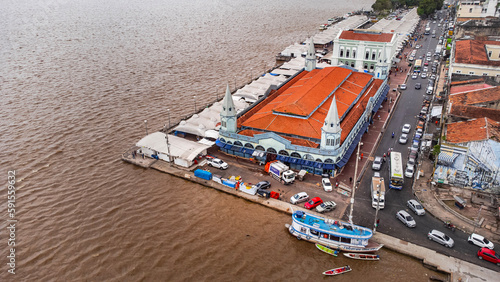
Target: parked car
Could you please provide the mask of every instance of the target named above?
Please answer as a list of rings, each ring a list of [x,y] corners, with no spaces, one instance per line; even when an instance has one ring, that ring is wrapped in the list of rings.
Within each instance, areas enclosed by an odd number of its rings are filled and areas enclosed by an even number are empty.
[[[419,75],[415,72],[414,74],[413,72],[412,79],[416,79],[418,76]]]
[[[333,188],[331,183],[329,179],[330,178],[322,178],[322,184],[324,191],[329,192],[333,191]]]
[[[402,130],[403,133],[409,133],[411,129],[411,125],[409,124],[404,124]]]
[[[408,201],[407,200],[407,205],[409,209],[410,209],[416,214],[420,216],[421,215],[425,215],[425,211],[421,204],[417,201],[413,199],[412,199]]]
[[[402,144],[406,144],[408,140],[408,135],[404,133],[402,134],[401,135],[399,139],[399,143]]]
[[[271,187],[271,185],[269,181],[261,181],[254,185],[255,188],[260,189],[267,189]]]
[[[415,135],[415,139],[420,139],[422,137],[423,133],[423,132],[422,128],[418,128],[420,129],[417,129]]]
[[[300,192],[294,195],[290,198],[290,203],[292,204],[296,204],[307,201],[309,198],[308,194],[305,192]]]
[[[415,89],[421,89],[421,83],[416,83],[415,85]]]
[[[336,208],[336,203],[333,201],[327,201],[325,202],[324,202],[315,208],[318,213],[322,213],[326,212],[331,211]]]
[[[396,213],[396,218],[398,218],[402,223],[411,228],[416,227],[416,223],[412,216],[405,211],[403,210],[401,210]]]
[[[382,157],[378,156],[377,155],[374,159],[372,166],[372,169],[378,171],[381,169],[382,163]]]
[[[472,244],[474,244],[482,248],[484,248],[484,247],[492,250],[494,249],[494,245],[493,243],[482,236],[478,234],[474,233],[472,233],[468,238],[468,242]]]
[[[412,143],[411,148],[410,146],[410,151],[417,151],[418,153],[419,147],[419,143],[421,143],[417,140],[413,140]]]
[[[418,155],[417,151],[411,151],[409,155],[408,162],[408,164],[415,165],[416,163],[416,162]]]
[[[412,165],[408,164],[405,170],[405,174],[404,172],[405,177],[410,178],[412,178],[414,173],[414,165]]]
[[[480,260],[484,260],[492,262],[500,266],[500,257],[494,252],[496,251],[486,248],[482,247],[477,253],[477,255]]]
[[[454,245],[454,240],[442,232],[437,230],[431,230],[428,234],[428,239],[434,241],[447,247],[452,248]]]
[[[416,129],[417,127],[417,129],[422,128],[423,129],[425,123],[423,122],[425,121],[418,121]]]
[[[427,52],[426,56],[429,57],[433,54],[431,52]]]
[[[402,84],[400,85],[399,86],[400,90],[406,90],[407,89],[407,85],[406,84]]]
[[[228,164],[225,162],[217,158],[209,158],[207,159],[208,163],[208,167],[209,166],[225,170],[226,169],[228,168]]]
[[[426,66],[423,67],[423,72],[428,72],[428,67]]]
[[[421,74],[421,78],[425,79],[426,77],[427,79],[427,73],[426,72],[422,72]]]
[[[425,63],[424,61],[424,66],[428,66],[429,63],[426,61]]]
[[[318,206],[323,203],[322,199],[319,197],[315,197],[305,203],[304,208],[311,210],[312,209]]]

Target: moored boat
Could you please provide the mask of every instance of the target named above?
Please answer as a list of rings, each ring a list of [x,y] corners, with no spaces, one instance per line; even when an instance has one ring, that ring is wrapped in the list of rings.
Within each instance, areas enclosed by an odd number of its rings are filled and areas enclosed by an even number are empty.
[[[338,250],[334,250],[330,248],[319,244],[315,244],[318,249],[328,254],[335,256],[337,256],[339,252]]]
[[[371,254],[353,253],[344,253],[344,256],[348,257],[348,258],[364,260],[378,260],[380,259],[379,255]]]
[[[336,221],[300,211],[297,211],[292,214],[292,225],[285,224],[291,234],[300,240],[302,239],[328,247],[332,249],[338,249],[347,252],[362,252],[362,253],[378,251],[383,245],[368,241],[373,235],[372,231],[368,228],[340,221]]]
[[[325,275],[337,275],[342,274],[348,272],[352,270],[349,265],[347,265],[343,267],[340,267],[325,271],[325,272],[322,273]]]

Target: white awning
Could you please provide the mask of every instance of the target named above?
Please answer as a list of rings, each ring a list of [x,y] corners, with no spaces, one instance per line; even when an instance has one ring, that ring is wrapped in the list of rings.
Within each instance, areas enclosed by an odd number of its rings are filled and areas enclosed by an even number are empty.
[[[178,137],[174,135],[168,135],[169,140],[170,148],[167,148],[166,138],[166,134],[161,132],[155,132],[144,137],[135,144],[139,147],[144,147],[155,151],[162,154],[167,155],[169,150],[172,157],[176,157],[185,159],[191,161],[197,157],[200,153],[206,154],[206,151],[210,146]]]

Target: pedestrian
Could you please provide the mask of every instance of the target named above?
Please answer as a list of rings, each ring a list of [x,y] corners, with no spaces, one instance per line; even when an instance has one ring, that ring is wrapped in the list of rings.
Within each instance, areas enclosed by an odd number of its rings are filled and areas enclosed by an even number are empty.
[[[363,156],[364,156],[362,152],[361,154],[361,160],[363,160]]]
[[[339,182],[337,180],[335,186],[336,184],[336,188],[338,188],[339,184]]]
[[[352,183],[352,177],[349,178],[350,183]]]

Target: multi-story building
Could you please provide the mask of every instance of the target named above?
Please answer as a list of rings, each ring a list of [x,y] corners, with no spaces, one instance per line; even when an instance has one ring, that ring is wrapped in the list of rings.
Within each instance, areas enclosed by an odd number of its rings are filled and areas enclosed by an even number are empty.
[[[498,0],[461,0],[457,10],[457,21],[461,22],[469,20],[474,20],[483,19],[487,17],[494,17],[498,16]]]
[[[455,48],[455,53],[451,67],[451,72],[454,74],[461,74],[475,76],[484,76],[493,77],[498,80],[500,77],[500,41],[463,40],[456,41]]]

